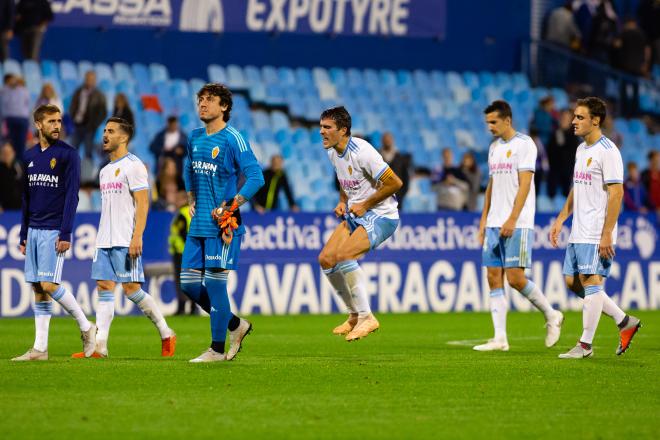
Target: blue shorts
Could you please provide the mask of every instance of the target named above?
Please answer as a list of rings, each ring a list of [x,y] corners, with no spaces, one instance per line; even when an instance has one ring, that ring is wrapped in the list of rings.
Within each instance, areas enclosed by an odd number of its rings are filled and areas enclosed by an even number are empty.
[[[613,261],[613,259],[605,259],[600,257],[598,251],[599,245],[587,243],[569,243],[567,247],[563,268],[563,275],[575,276],[577,274],[592,275],[596,274],[604,277],[608,277]]]
[[[91,278],[95,280],[113,281],[123,283],[144,283],[144,273],[141,257],[133,258],[129,257],[127,247],[113,247],[111,248],[97,248],[95,254],[92,265]]]
[[[186,241],[182,258],[182,268],[187,269],[202,269],[211,268],[231,270],[236,270],[238,266],[240,247],[242,236],[235,236],[228,246],[221,238],[207,237],[195,237],[188,235]]]
[[[362,217],[357,217],[353,215],[345,215],[344,217],[350,230],[351,234],[360,226],[364,227],[367,233],[370,244],[370,249],[376,249],[379,245],[390,237],[395,231],[399,223],[399,219],[392,219],[384,217],[380,217],[371,211],[367,211]]]
[[[59,284],[61,280],[64,258],[65,253],[57,253],[55,246],[59,235],[59,230],[47,230],[28,228],[27,240],[26,241],[25,278],[26,282],[32,283],[39,282],[48,282]]]
[[[490,228],[486,228],[484,242],[482,252],[482,265],[486,267],[525,268],[531,267],[532,247],[534,239],[534,230],[527,228],[516,228],[512,236],[505,238],[500,236],[500,228]]]

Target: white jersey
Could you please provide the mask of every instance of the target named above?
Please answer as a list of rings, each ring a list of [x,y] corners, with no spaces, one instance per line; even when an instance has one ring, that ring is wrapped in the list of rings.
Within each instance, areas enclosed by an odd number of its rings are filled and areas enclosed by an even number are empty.
[[[335,169],[341,187],[348,198],[348,208],[355,203],[366,201],[382,184],[379,180],[384,173],[392,172],[378,151],[368,142],[359,138],[351,137],[343,154],[339,155],[335,149],[330,147],[327,151],[328,156]],[[376,205],[371,209],[376,215],[392,219],[399,219],[398,204],[395,196],[390,196]]]
[[[569,239],[569,243],[584,243],[599,244],[605,220],[608,200],[607,184],[616,183],[623,183],[623,164],[620,152],[614,143],[603,135],[597,142],[590,146],[583,142],[576,151],[573,180],[573,216],[571,233]],[[616,243],[617,229],[616,223],[612,233],[613,242]]]
[[[138,191],[149,189],[147,169],[143,162],[136,156],[130,153],[120,159],[110,163],[101,169],[99,176],[102,201],[101,217],[96,242],[96,248],[129,247],[134,230],[136,209],[132,193]]]
[[[487,220],[486,227],[501,227],[509,217],[512,211],[519,186],[519,172],[526,171],[535,172],[535,167],[537,155],[537,149],[532,139],[526,135],[516,133],[508,142],[500,138],[491,143],[488,156],[489,176],[492,180],[490,204]],[[516,228],[534,228],[535,202],[535,190],[534,179],[532,178],[529,193],[516,223]]]

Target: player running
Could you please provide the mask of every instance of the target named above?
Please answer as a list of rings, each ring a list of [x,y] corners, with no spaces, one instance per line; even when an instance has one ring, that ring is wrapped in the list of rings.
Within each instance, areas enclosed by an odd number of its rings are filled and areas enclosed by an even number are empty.
[[[522,294],[539,310],[545,315],[546,329],[545,347],[553,347],[559,339],[563,317],[562,313],[553,309],[539,288],[534,282],[526,278],[525,269],[531,267],[531,256],[534,234],[535,197],[534,176],[537,153],[536,146],[530,137],[517,132],[512,125],[512,113],[509,104],[504,101],[495,101],[484,110],[486,122],[491,133],[496,138],[491,144],[489,150],[489,179],[479,229],[479,239],[482,246],[482,263],[487,269],[487,276],[490,289],[490,300],[491,314],[494,327],[494,338],[473,348],[478,351],[509,350],[506,328],[506,320],[508,304],[504,289],[504,275],[512,287]]]
[[[230,270],[235,270],[238,265],[241,239],[246,230],[242,224],[239,207],[251,198],[264,183],[262,171],[249,145],[237,130],[228,123],[233,102],[231,93],[226,86],[219,84],[205,84],[197,94],[198,114],[205,126],[193,130],[189,138],[184,176],[192,219],[182,258],[181,289],[210,315],[212,340],[210,348],[189,362],[212,362],[232,360],[240,350],[243,338],[251,331],[252,325],[247,321],[232,314],[227,291],[227,281]],[[238,191],[237,184],[239,172],[247,179]],[[225,344],[227,329],[230,335],[230,347],[225,355]]]
[[[320,119],[320,131],[327,154],[335,169],[340,185],[340,200],[334,210],[335,215],[345,220],[338,225],[319,255],[319,263],[331,284],[342,299],[349,311],[348,319],[333,330],[333,334],[344,335],[347,341],[353,341],[367,336],[379,328],[379,322],[372,314],[366,289],[366,277],[356,260],[376,248],[393,234],[399,223],[398,204],[394,194],[402,187],[402,182],[389,167],[374,147],[365,140],[351,136],[351,116],[344,107],[334,107],[323,112]]]
[[[616,145],[602,134],[601,126],[606,117],[606,105],[600,98],[590,97],[578,100],[574,115],[573,124],[575,135],[582,137],[585,141],[577,148],[574,168],[573,185],[565,204],[551,228],[550,239],[553,246],[558,248],[558,238],[564,222],[573,214],[571,232],[564,262],[563,270],[568,288],[584,299],[583,308],[583,332],[576,346],[558,357],[565,359],[589,357],[593,355],[592,344],[602,311],[614,319],[620,331],[620,342],[615,354],[620,355],[628,349],[633,337],[642,325],[639,319],[625,314],[604,291],[604,280],[609,274],[615,253],[617,226],[623,195],[623,164],[621,155]]]
[[[158,330],[161,340],[161,356],[172,357],[175,351],[176,335],[168,326],[153,297],[143,290],[144,276],[142,263],[143,235],[146,224],[149,202],[149,188],[147,168],[139,158],[128,151],[128,144],[133,134],[133,126],[123,119],[116,117],[108,118],[103,134],[103,151],[109,155],[110,163],[101,169],[99,176],[102,201],[102,208],[96,243],[96,252],[93,260],[91,277],[97,281],[98,299],[96,322],[98,329],[93,357],[103,358],[108,356],[108,341],[110,326],[114,316],[114,291],[117,283],[121,283],[125,294],[154,324]],[[82,353],[76,353],[71,356],[77,358],[84,357]]]
[[[35,296],[34,308],[36,332],[34,346],[21,356],[11,359],[15,361],[35,361],[48,360],[48,341],[49,325],[52,314],[52,299],[56,300],[77,322],[81,332],[84,357],[92,356],[95,344],[96,326],[88,320],[71,292],[60,284],[65,254],[71,246],[71,233],[78,200],[80,180],[80,159],[75,149],[60,140],[62,117],[60,109],[53,105],[41,105],[35,111],[33,117],[39,136],[39,142],[24,153],[25,182],[23,191],[22,218],[20,233],[20,250],[25,257],[25,281],[31,283]]]

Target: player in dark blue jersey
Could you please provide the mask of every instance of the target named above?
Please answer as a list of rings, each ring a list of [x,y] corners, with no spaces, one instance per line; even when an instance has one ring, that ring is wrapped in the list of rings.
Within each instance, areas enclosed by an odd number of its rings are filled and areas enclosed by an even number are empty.
[[[193,130],[189,138],[184,176],[192,219],[186,242],[182,259],[181,286],[185,293],[211,315],[212,347],[190,362],[213,362],[233,359],[240,349],[243,338],[249,333],[252,327],[249,322],[232,314],[227,291],[228,272],[237,268],[241,239],[246,229],[242,226],[239,207],[251,198],[264,183],[262,171],[249,145],[237,130],[228,123],[232,106],[232,95],[228,88],[219,84],[207,84],[197,92],[198,114],[205,127]],[[239,191],[237,185],[239,172],[247,179]],[[230,348],[224,353],[227,329],[230,335]]]
[[[39,135],[39,143],[24,153],[24,167],[25,171],[20,238],[20,251],[26,256],[25,269],[26,282],[31,283],[35,294],[34,312],[36,333],[34,346],[23,355],[11,360],[18,361],[48,360],[48,332],[52,308],[51,298],[55,299],[61,306],[75,318],[80,328],[85,356],[92,356],[95,344],[96,326],[88,320],[72,294],[60,284],[65,253],[70,249],[73,221],[77,206],[80,181],[80,159],[75,149],[59,140],[62,122],[61,110],[53,105],[41,105],[34,111],[34,119]]]

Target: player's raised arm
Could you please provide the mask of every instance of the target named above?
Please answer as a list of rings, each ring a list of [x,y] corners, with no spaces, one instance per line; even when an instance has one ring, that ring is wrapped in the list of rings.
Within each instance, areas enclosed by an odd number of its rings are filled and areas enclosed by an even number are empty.
[[[62,221],[59,237],[60,242],[64,242],[68,244],[58,245],[58,252],[63,252],[69,249],[71,238],[71,232],[73,227],[73,223],[79,199],[80,177],[81,168],[80,159],[76,151],[71,150],[67,164],[65,183],[64,187],[66,192]]]

